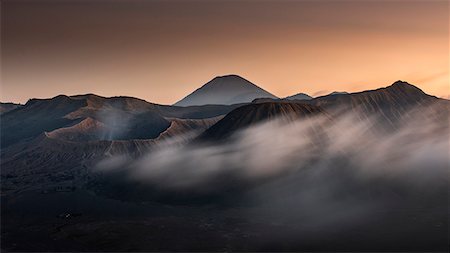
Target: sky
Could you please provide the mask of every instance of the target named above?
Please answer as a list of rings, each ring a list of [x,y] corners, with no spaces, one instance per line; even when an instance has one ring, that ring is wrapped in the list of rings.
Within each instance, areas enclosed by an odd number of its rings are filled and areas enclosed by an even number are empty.
[[[173,104],[214,77],[229,74],[238,74],[279,97],[283,97],[302,92],[315,96],[335,91],[353,92],[387,86],[398,80],[408,81],[432,95],[450,98],[449,69],[449,1],[441,1],[346,1],[330,0],[308,1],[206,0],[202,1],[148,0],[113,1],[99,0],[1,0],[1,78],[0,101],[25,103],[29,98],[47,98],[62,94],[70,95],[92,93],[104,96],[131,96],[162,104]]]

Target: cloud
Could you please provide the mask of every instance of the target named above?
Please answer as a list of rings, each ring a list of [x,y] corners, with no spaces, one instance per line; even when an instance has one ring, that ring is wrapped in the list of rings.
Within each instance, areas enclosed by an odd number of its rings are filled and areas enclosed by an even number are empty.
[[[207,144],[165,145],[136,160],[121,161],[102,162],[102,171],[108,171],[108,165],[115,172],[119,167],[123,177],[133,184],[148,186],[153,190],[192,197],[209,195],[214,196],[232,194],[232,198],[251,206],[245,215],[258,217],[267,216],[269,220],[300,223],[306,231],[312,227],[335,226],[341,229],[366,219],[382,208],[393,205],[403,205],[407,202],[417,207],[425,203],[420,196],[433,196],[429,199],[442,197],[442,192],[446,192],[449,178],[448,171],[450,153],[448,118],[435,108],[408,112],[396,129],[380,127],[376,118],[363,120],[351,114],[343,115],[331,122],[320,117],[303,120],[288,124],[281,120],[268,121],[238,132],[227,142],[218,144]],[[214,203],[217,199],[213,197],[209,199]],[[442,198],[438,203],[446,203]]]
[[[144,181],[165,188],[183,188],[196,187],[224,174],[231,174],[244,180],[271,177],[278,174],[301,170],[306,167],[324,164],[334,159],[345,159],[361,172],[374,176],[381,176],[386,173],[392,175],[411,172],[415,167],[431,164],[441,168],[448,160],[448,127],[440,121],[436,121],[435,117],[406,119],[396,130],[387,131],[376,128],[376,119],[361,120],[353,115],[342,115],[331,124],[323,118],[318,117],[289,124],[281,120],[266,122],[239,132],[233,136],[229,142],[217,144],[203,144],[171,145],[166,145],[137,160],[129,161],[129,165],[126,169],[133,180]],[[426,112],[414,112],[404,115],[417,114],[429,114]],[[432,172],[430,168],[426,172]]]

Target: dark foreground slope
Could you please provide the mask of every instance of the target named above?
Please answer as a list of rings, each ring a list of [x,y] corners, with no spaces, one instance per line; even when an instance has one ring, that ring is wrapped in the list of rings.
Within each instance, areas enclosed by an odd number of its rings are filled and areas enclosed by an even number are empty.
[[[280,101],[281,102],[268,102],[246,105],[238,108],[230,112],[222,119],[203,133],[199,138],[199,140],[210,141],[215,141],[224,139],[239,131],[260,123],[272,120],[281,120],[287,124],[297,121],[308,119],[315,116],[324,116],[328,117],[328,115],[324,110],[319,107],[311,105],[298,103],[292,103]]]

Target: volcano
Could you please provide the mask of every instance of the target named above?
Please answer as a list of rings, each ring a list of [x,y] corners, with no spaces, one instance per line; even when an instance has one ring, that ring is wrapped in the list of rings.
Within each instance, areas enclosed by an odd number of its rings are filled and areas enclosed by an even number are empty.
[[[258,98],[271,98],[276,99],[277,97],[247,80],[237,75],[228,75],[224,76],[220,76],[216,77],[181,100],[174,104],[176,106],[184,106],[203,105],[212,104],[227,105],[243,103],[248,103]]]

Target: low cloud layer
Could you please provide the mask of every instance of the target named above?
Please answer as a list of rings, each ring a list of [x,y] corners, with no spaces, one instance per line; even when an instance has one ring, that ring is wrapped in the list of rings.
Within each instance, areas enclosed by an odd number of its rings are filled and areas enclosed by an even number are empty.
[[[245,215],[252,217],[264,217],[274,222],[291,222],[302,225],[305,230],[323,225],[343,228],[367,219],[373,215],[388,210],[393,206],[421,208],[425,206],[442,210],[446,208],[449,158],[449,139],[448,118],[441,118],[448,113],[433,114],[437,111],[411,111],[396,129],[380,127],[377,118],[362,120],[354,115],[343,115],[331,121],[318,117],[289,124],[281,120],[266,122],[236,133],[228,142],[216,144],[163,145],[140,159],[130,160],[125,157],[114,157],[101,162],[97,168],[104,172],[118,172],[132,184],[146,185],[162,191],[181,193],[191,196],[198,194],[216,194],[234,192],[236,198],[245,199],[244,204],[252,206]]]
[[[355,173],[360,173],[364,176],[397,177],[420,174],[430,175],[443,172],[449,161],[449,139],[448,122],[430,115],[405,119],[398,129],[377,129],[375,119],[362,120],[352,115],[344,115],[330,123],[325,119],[318,117],[289,124],[278,120],[263,123],[236,133],[229,142],[217,144],[164,145],[138,160],[115,163],[110,161],[111,166],[100,166],[105,170],[117,167],[127,170],[131,179],[156,184],[163,188],[189,188],[208,183],[212,179],[224,174],[232,174],[244,180],[250,180],[299,171],[308,167],[333,167],[333,164],[325,165],[336,159],[344,159],[349,167],[356,169]],[[102,165],[109,162],[103,160]],[[120,158],[114,157],[112,161]]]

